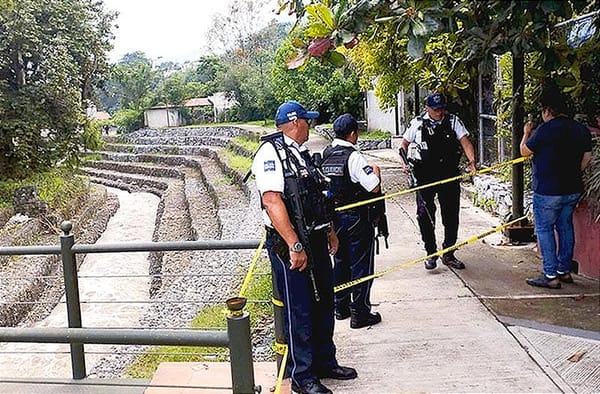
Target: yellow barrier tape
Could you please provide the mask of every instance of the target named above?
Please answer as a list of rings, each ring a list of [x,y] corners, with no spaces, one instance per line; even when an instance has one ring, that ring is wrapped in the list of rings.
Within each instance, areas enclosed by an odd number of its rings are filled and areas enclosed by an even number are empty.
[[[280,355],[284,355],[287,348],[287,344],[283,343],[279,343],[275,342],[274,346],[274,350],[276,354]]]
[[[275,299],[276,298],[272,298],[272,303],[276,306],[281,307],[285,306],[284,305],[283,301]]]
[[[530,159],[532,157],[522,157],[501,163],[476,171],[438,181],[393,193],[388,194],[370,199],[350,204],[336,208],[336,211],[341,211],[358,207],[363,205],[367,205],[384,199],[391,198],[410,193],[431,187],[456,181],[461,179],[470,177],[474,175],[487,173],[508,165],[512,165],[520,163]]]
[[[427,256],[423,257],[395,266],[383,271],[377,272],[371,275],[354,280],[334,287],[334,292],[336,292],[347,289],[358,284],[384,275],[398,270],[424,261],[432,257],[439,256],[445,253],[458,249],[458,248],[474,242],[496,232],[503,230],[503,229],[527,218],[527,216],[523,216],[519,218],[498,226],[481,234],[474,236],[466,240]]]
[[[252,261],[247,274],[240,290],[239,296],[243,298],[248,287],[254,271],[259,257],[263,247],[266,240],[266,229],[263,233],[263,235],[258,247],[256,250]]]
[[[274,393],[276,394],[280,394],[285,371],[286,364],[288,356],[288,351],[289,349],[287,345],[283,345],[281,346],[285,346],[285,348],[280,368],[278,375],[277,382]]]

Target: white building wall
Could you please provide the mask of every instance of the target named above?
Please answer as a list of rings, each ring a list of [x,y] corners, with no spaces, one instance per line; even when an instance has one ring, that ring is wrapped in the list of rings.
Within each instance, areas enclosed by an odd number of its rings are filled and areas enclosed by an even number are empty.
[[[180,115],[179,110],[175,108],[157,108],[155,109],[149,109],[145,111],[145,121],[146,127],[151,128],[155,128],[176,127],[182,125],[182,119]]]
[[[403,116],[404,112],[404,93],[402,90],[397,96],[397,109],[393,108],[386,110],[382,110],[380,107],[379,102],[373,90],[366,91],[366,106],[365,111],[368,130],[381,130],[390,132],[394,136],[401,136],[406,128],[406,121]]]

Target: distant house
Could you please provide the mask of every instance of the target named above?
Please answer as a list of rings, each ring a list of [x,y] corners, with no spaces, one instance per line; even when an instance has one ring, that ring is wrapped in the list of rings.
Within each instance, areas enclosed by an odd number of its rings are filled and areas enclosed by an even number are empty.
[[[147,128],[155,128],[176,127],[184,125],[184,121],[178,106],[156,106],[146,110],[144,113],[144,123]]]
[[[186,120],[183,115],[181,109],[183,107],[188,110],[186,116],[188,120],[194,123],[207,123],[223,120],[227,111],[238,103],[234,100],[228,98],[224,92],[219,92],[209,97],[204,97],[192,98],[185,101],[182,106],[156,106],[148,109],[144,113],[144,123],[147,128],[155,128],[178,127],[186,124]]]
[[[97,111],[94,116],[94,119],[101,121],[112,119],[109,113],[105,111]]]

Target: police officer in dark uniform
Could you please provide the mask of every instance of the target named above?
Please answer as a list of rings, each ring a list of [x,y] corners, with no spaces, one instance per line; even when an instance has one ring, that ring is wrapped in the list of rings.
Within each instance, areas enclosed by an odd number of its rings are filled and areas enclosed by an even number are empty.
[[[414,170],[418,185],[422,185],[460,175],[459,162],[462,153],[461,147],[469,161],[467,166],[471,172],[476,172],[474,147],[468,138],[469,134],[462,122],[456,115],[450,114],[446,111],[446,103],[444,97],[437,92],[427,96],[425,109],[426,113],[412,120],[403,137],[401,147],[407,154],[409,160],[414,166]],[[437,195],[444,227],[444,236],[443,249],[456,244],[458,234],[460,199],[460,189],[459,180],[421,190],[417,196],[417,218],[423,242],[428,255],[435,253],[437,249],[435,234],[435,214],[436,208],[434,200]],[[457,270],[465,268],[464,263],[456,258],[453,251],[442,255],[442,263]],[[425,260],[425,268],[429,270],[437,268],[437,256]]]
[[[333,128],[336,138],[324,151],[322,169],[324,173],[330,180],[330,193],[337,207],[346,205],[380,196],[380,170],[377,166],[369,165],[366,159],[358,150],[356,145],[358,138],[358,123],[351,114],[343,114],[334,121]],[[334,258],[334,284],[339,285],[374,274],[375,229],[373,221],[377,219],[374,206],[365,205],[336,212],[334,224],[340,244]],[[376,324],[381,321],[381,314],[371,313],[370,292],[373,281],[370,280],[335,293],[335,318],[341,320],[351,317],[350,328],[359,328]]]
[[[275,284],[284,304],[285,335],[288,343],[289,352],[286,375],[291,377],[292,389],[299,393],[332,393],[329,389],[320,382],[319,378],[348,379],[356,378],[357,374],[353,368],[340,366],[335,357],[336,350],[333,340],[334,321],[333,300],[333,274],[330,253],[334,254],[338,246],[338,239],[331,225],[332,211],[328,210],[324,192],[328,186],[311,159],[308,149],[302,145],[308,138],[310,120],[318,118],[319,112],[308,111],[296,101],[288,101],[278,108],[275,119],[278,132],[263,138],[263,142],[256,154],[252,168],[260,194],[267,234],[266,246],[268,250]]]

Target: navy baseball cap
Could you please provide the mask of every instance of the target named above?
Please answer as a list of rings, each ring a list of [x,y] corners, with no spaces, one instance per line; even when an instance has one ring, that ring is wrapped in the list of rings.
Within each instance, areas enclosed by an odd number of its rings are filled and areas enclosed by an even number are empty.
[[[333,129],[336,135],[340,137],[344,137],[348,135],[352,132],[358,130],[358,123],[354,117],[350,113],[345,113],[336,118],[333,123]]]
[[[287,101],[279,106],[276,113],[275,118],[275,122],[276,126],[278,126],[295,120],[299,118],[306,119],[316,119],[320,116],[319,112],[315,111],[307,111],[301,104],[296,101]]]
[[[426,106],[434,110],[444,108],[446,107],[446,101],[444,97],[444,96],[439,93],[434,93],[429,95],[426,99]]]

